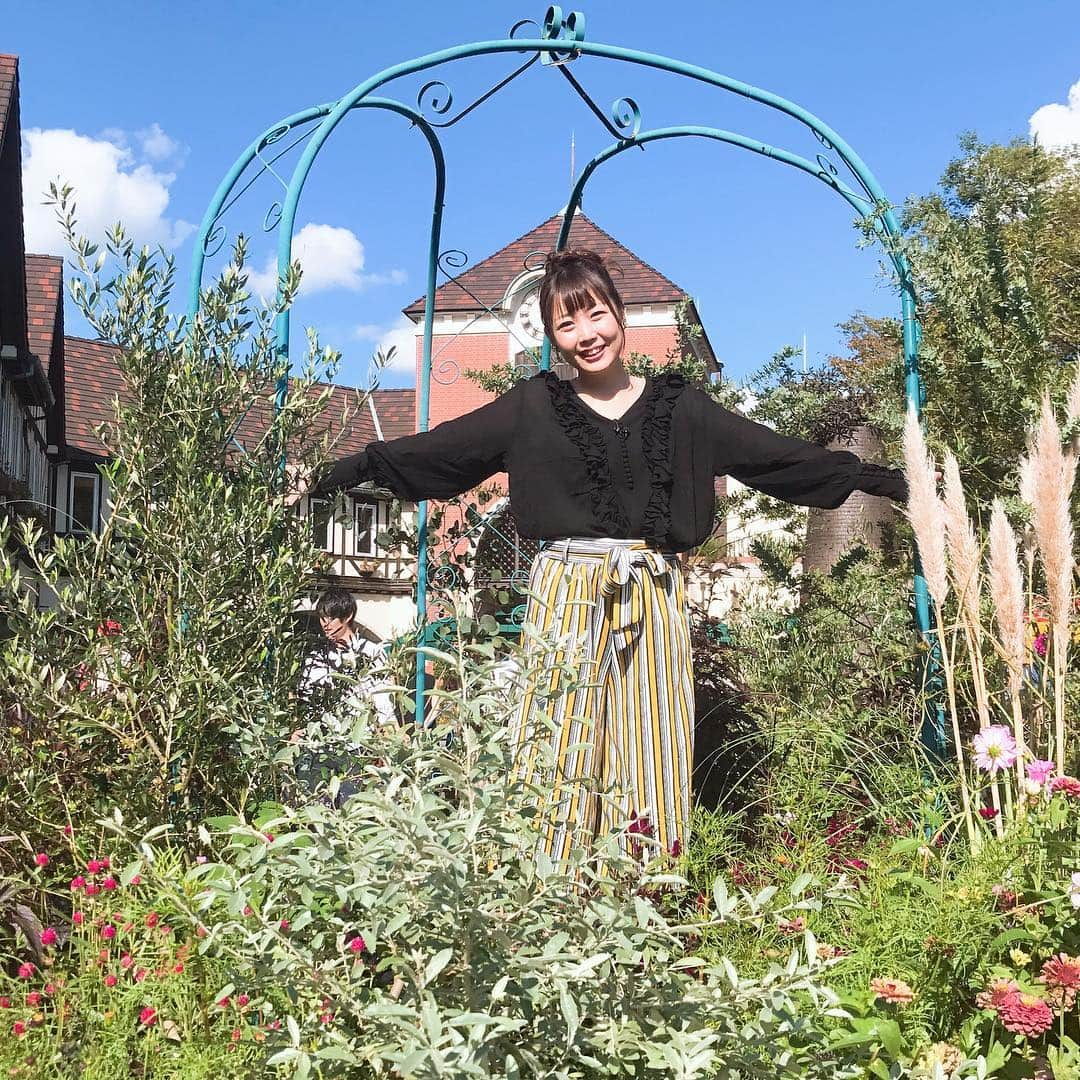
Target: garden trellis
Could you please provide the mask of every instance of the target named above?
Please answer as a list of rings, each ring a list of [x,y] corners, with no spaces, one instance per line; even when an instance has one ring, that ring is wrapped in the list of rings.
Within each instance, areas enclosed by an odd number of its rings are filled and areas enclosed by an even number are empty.
[[[440,280],[457,281],[453,273],[468,261],[458,249],[442,249],[442,216],[447,173],[439,132],[471,117],[488,100],[537,64],[566,80],[615,141],[587,162],[574,184],[565,209],[557,246],[565,247],[574,215],[590,178],[605,164],[627,150],[674,139],[707,139],[759,154],[806,173],[826,185],[853,208],[867,233],[879,239],[893,268],[899,293],[903,336],[906,407],[921,411],[924,393],[916,361],[920,334],[910,267],[900,245],[900,228],[882,187],[860,157],[831,127],[792,101],[708,69],[663,56],[586,40],[584,14],[551,6],[540,24],[528,19],[515,23],[505,38],[459,45],[388,67],[355,86],[339,100],[299,111],[266,128],[238,157],[209,202],[196,240],[190,284],[189,315],[198,313],[205,262],[223,247],[227,233],[224,216],[261,176],[269,174],[282,190],[263,216],[263,231],[277,233],[277,269],[279,281],[288,274],[299,199],[320,151],[341,122],[356,110],[379,109],[405,117],[430,147],[433,176],[433,202],[428,247],[421,364],[418,391],[418,431],[428,428],[431,381],[456,378],[452,363],[433,372],[432,337],[435,292]],[[645,129],[639,104],[629,97],[618,98],[608,111],[597,105],[573,70],[586,57],[643,66],[713,87],[787,115],[806,127],[819,145],[804,155],[732,131],[697,124]],[[439,78],[424,83],[412,105],[378,92],[399,80],[468,58],[502,54],[523,59],[500,80],[468,104],[455,110],[450,88]],[[425,628],[429,581],[427,504],[419,504],[416,603],[420,626]],[[934,657],[935,647],[927,586],[917,569],[914,586],[917,631],[932,646],[926,655]],[[944,722],[939,708],[928,708],[922,731],[922,742],[935,754],[944,749]],[[286,361],[289,355],[290,312],[286,309],[276,316],[276,349]],[[287,179],[274,165],[296,146],[302,149]],[[417,718],[424,715],[423,656],[418,657]],[[289,387],[284,376],[276,390],[276,405],[281,408]],[[545,339],[539,364],[550,366],[550,342]]]

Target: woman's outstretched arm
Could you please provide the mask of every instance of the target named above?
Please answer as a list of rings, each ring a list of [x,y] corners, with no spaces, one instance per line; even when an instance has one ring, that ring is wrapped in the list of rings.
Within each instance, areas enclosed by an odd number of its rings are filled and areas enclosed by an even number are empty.
[[[450,498],[474,487],[504,468],[504,457],[520,419],[522,396],[516,387],[485,406],[439,425],[430,431],[386,441],[372,442],[361,452],[339,460],[317,486],[319,491],[332,492],[370,480],[404,499]]]

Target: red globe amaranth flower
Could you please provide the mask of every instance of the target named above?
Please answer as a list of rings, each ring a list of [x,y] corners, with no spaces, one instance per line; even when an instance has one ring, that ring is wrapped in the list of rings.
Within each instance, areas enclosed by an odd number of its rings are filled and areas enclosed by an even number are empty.
[[[9,1009],[11,1006],[11,1001],[10,997],[4,996],[0,996],[0,1009]]]
[[[988,821],[992,821],[999,815],[999,811],[996,807],[980,807],[978,812],[981,818]]]
[[[153,928],[159,924],[160,916],[156,911],[151,911],[145,918],[145,926],[148,928]]]
[[[253,916],[254,912],[253,908],[249,905],[245,905],[243,911],[243,916],[247,917]]]
[[[242,993],[237,996],[236,1000],[238,1008],[243,1008],[249,1004],[250,998],[245,994]]]
[[[366,950],[366,944],[363,937],[360,935],[357,936],[348,941],[347,944],[348,949],[354,953],[360,953]]]
[[[87,864],[86,869],[91,874],[97,874],[103,868],[103,864],[97,859],[91,859]]]
[[[290,921],[287,919],[282,919],[279,925],[279,929],[281,933],[286,933],[290,928]]]
[[[130,969],[134,962],[130,953],[126,953],[121,956],[120,963],[122,969],[126,970]]]
[[[35,966],[29,962],[23,962],[18,969],[18,977],[27,979],[33,977],[35,970]]]
[[[35,1007],[41,1004],[42,998],[42,994],[37,991],[32,991],[26,995],[26,1001],[27,1005]]]
[[[149,1006],[141,1009],[139,1016],[140,1023],[146,1026],[151,1026],[157,1022],[157,1010]]]
[[[222,1009],[226,1009],[230,1006],[231,1002],[231,998],[227,995],[217,1001],[217,1005]]]
[[[628,827],[628,834],[636,836],[654,837],[654,829],[647,815],[635,815]]]
[[[783,919],[779,921],[778,926],[779,930],[785,934],[793,934],[802,933],[806,928],[806,923],[805,918],[800,916],[790,919]]]
[[[101,935],[103,939],[110,940],[116,937],[116,927],[110,924],[107,924],[101,928]]]
[[[998,1008],[998,1015],[1003,1027],[1008,1031],[1028,1037],[1039,1037],[1053,1025],[1053,1014],[1047,1002],[1038,996],[1020,993],[1008,997]]]
[[[42,945],[47,946],[55,944],[58,939],[57,931],[51,927],[47,927],[42,932],[40,938]]]
[[[680,858],[682,851],[682,846],[679,838],[675,838],[669,850],[670,854],[673,858]]]
[[[141,967],[139,967],[134,970],[133,977],[135,982],[140,983],[145,980],[148,974],[148,969]]]
[[[184,969],[184,962],[177,962],[173,968],[173,973],[179,974],[183,973]]]
[[[999,909],[1003,911],[1008,911],[1016,907],[1019,897],[1016,892],[1001,884],[996,884],[992,887],[991,892],[995,899]]]
[[[22,1021],[15,1021],[12,1027],[12,1030],[15,1036],[21,1038],[25,1036],[27,1032],[27,1024]]]
[[[93,882],[88,882],[85,887],[85,892],[87,896],[93,897],[100,893],[101,889],[100,886]]]
[[[87,884],[85,877],[81,875],[77,875],[71,879],[70,888],[73,891],[82,890]]]
[[[116,890],[118,884],[115,878],[108,876],[101,881],[102,888],[108,891]]]
[[[134,886],[140,885],[142,880],[140,874],[134,874],[131,879],[130,884]]]
[[[97,632],[100,636],[107,637],[111,637],[119,635],[122,631],[122,625],[117,621],[110,618],[107,618],[97,625]]]
[[[48,854],[41,852],[37,852],[34,857],[35,864],[39,867],[44,867],[49,865],[50,860]]]
[[[1056,794],[1060,793],[1071,799],[1080,799],[1080,780],[1070,776],[1059,776],[1051,779],[1049,783],[1049,788],[1052,794]]]
[[[111,988],[116,986],[118,982],[118,977],[114,974],[110,973],[105,976],[104,981],[105,985]]]

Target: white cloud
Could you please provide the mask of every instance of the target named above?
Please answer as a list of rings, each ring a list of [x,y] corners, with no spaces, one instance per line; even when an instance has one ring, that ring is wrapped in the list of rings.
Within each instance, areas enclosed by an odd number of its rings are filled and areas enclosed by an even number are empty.
[[[293,237],[292,258],[300,262],[303,272],[301,295],[307,295],[336,288],[354,291],[383,284],[403,284],[407,278],[405,272],[397,269],[378,273],[363,273],[366,259],[363,243],[348,228],[308,223]],[[265,298],[274,294],[277,280],[276,256],[269,256],[261,270],[251,268],[248,279],[249,288]]]
[[[144,155],[151,160],[159,162],[182,156],[182,149],[179,143],[165,133],[158,123],[154,122],[150,127],[135,133]]]
[[[403,373],[414,373],[416,363],[415,356],[416,326],[406,315],[400,315],[396,322],[389,324],[360,324],[353,329],[353,337],[360,341],[374,342],[372,353],[379,351],[385,355],[392,347],[396,349],[392,360],[385,370]]]
[[[52,206],[41,205],[50,183],[57,180],[74,188],[78,231],[99,242],[105,230],[120,221],[136,243],[160,244],[175,249],[196,227],[185,221],[167,216],[171,186],[176,178],[175,172],[158,171],[144,158],[153,156],[144,148],[141,155],[132,151],[125,133],[113,130],[96,139],[71,130],[30,128],[24,132],[23,169],[24,222],[27,249],[36,253],[66,254],[67,249]],[[156,123],[150,130],[150,143],[159,151],[167,140],[174,156],[180,148]]]
[[[1052,103],[1040,107],[1031,117],[1029,121],[1030,134],[1046,149],[1059,150],[1080,144],[1080,80],[1072,85],[1069,91],[1067,104]]]

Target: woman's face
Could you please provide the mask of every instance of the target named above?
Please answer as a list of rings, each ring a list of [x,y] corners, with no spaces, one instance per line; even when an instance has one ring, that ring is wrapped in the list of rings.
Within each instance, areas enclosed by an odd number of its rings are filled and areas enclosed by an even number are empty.
[[[625,341],[625,333],[616,314],[606,302],[592,299],[590,303],[572,314],[567,313],[558,299],[554,305],[552,323],[555,344],[564,359],[583,375],[599,374],[620,361]]]

